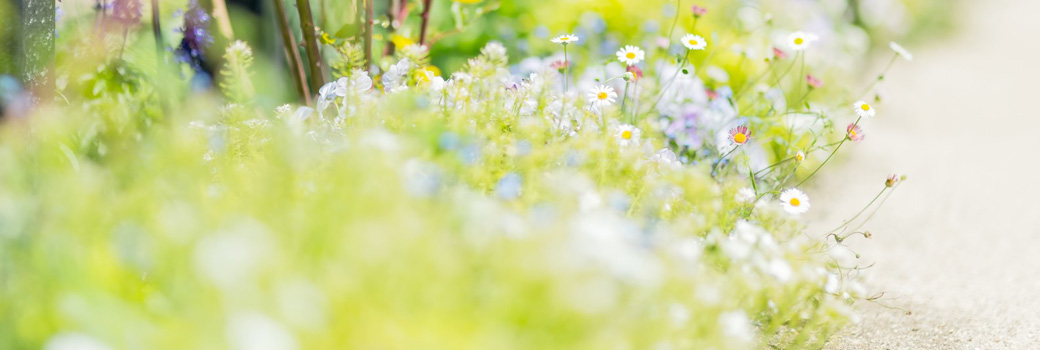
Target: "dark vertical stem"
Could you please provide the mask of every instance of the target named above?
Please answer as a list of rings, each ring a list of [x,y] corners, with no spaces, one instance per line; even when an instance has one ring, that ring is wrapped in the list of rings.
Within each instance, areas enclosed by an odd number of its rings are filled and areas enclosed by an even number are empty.
[[[373,62],[372,57],[373,20],[373,0],[365,0],[364,38],[366,71],[371,67]]]
[[[152,14],[152,27],[154,38],[156,45],[156,52],[161,68],[165,58],[163,56],[165,43],[162,34],[160,21],[159,0],[151,0]]]
[[[420,37],[419,41],[420,45],[424,45],[427,34],[427,32],[429,21],[429,16],[432,4],[432,0],[423,0],[423,9],[421,15],[421,22]]]
[[[307,85],[305,71],[294,36],[291,31],[283,0],[273,0],[279,29],[287,58],[289,62],[290,68],[298,93],[304,100],[309,106],[311,102],[310,90]]]
[[[396,18],[397,13],[398,1],[396,0],[387,0],[388,4],[387,9],[387,15],[389,23],[387,38],[384,53],[384,57],[388,57],[394,55],[395,46],[392,40],[392,38],[396,30],[398,18]]]
[[[297,0],[297,5],[300,17],[302,34],[305,42],[304,45],[307,53],[310,70],[310,83],[311,91],[318,91],[323,84],[323,73],[320,54],[315,33],[315,28],[309,0]]]
[[[20,56],[21,76],[25,84],[33,93],[33,99],[34,103],[51,94],[53,89],[53,79],[52,68],[54,57],[55,19],[55,0],[22,0],[22,31],[20,35],[22,39]]]
[[[166,113],[169,109],[169,104],[166,102],[169,97],[165,92],[165,85],[160,82],[165,81],[165,71],[167,68],[165,57],[165,45],[161,29],[159,4],[159,0],[151,0],[152,28],[156,49],[156,75],[158,83],[155,86],[162,109]]]

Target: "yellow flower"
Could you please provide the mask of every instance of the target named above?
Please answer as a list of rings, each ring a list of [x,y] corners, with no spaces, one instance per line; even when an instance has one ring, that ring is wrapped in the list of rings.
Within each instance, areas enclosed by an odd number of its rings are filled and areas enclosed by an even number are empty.
[[[401,48],[417,43],[415,41],[409,38],[395,34],[391,36],[391,41],[396,47]]]
[[[335,39],[330,36],[327,32],[322,32],[321,35],[321,39],[324,44],[329,45],[334,45],[335,41]]]

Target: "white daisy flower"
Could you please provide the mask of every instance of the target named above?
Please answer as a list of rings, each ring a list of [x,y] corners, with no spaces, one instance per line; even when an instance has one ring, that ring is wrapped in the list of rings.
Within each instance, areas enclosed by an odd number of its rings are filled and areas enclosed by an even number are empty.
[[[889,47],[896,53],[903,58],[908,61],[913,61],[913,55],[907,50],[903,47],[897,43],[893,41],[894,42],[890,42]]]
[[[704,50],[708,45],[708,41],[705,41],[704,37],[700,35],[687,33],[688,34],[683,35],[679,40],[686,49],[695,50]]]
[[[600,85],[593,89],[589,94],[589,102],[593,105],[597,107],[604,107],[609,106],[615,102],[618,95],[613,88],[605,85]]]
[[[790,48],[794,51],[801,51],[806,49],[810,47],[812,43],[818,40],[818,38],[815,34],[798,31],[798,32],[791,33],[788,37],[788,43]]]
[[[619,61],[626,64],[630,66],[635,65],[642,61],[645,57],[645,52],[636,46],[627,45],[617,51],[616,55]]]
[[[804,213],[809,210],[810,204],[808,196],[803,192],[795,188],[791,188],[782,192],[779,197],[784,210],[791,214],[795,214],[795,215]]]
[[[618,140],[619,144],[624,147],[632,145],[638,145],[640,138],[641,134],[641,130],[632,125],[628,124],[617,126],[615,132],[615,136]]]
[[[578,41],[579,39],[576,35],[572,34],[564,34],[550,40],[554,43],[563,44],[565,45],[574,42]]]
[[[857,101],[854,105],[855,112],[859,117],[866,118],[870,118],[875,115],[875,111],[873,107],[867,103],[863,101]]]
[[[751,188],[745,187],[738,190],[735,196],[736,201],[743,203],[751,203],[755,201],[757,197],[755,190]]]
[[[803,162],[805,159],[806,155],[803,151],[799,150],[800,151],[797,151],[794,157],[795,161],[799,163]]]
[[[705,49],[707,44],[706,40],[702,37],[698,35],[688,33],[680,38],[681,42],[687,49],[692,50],[701,50]]]

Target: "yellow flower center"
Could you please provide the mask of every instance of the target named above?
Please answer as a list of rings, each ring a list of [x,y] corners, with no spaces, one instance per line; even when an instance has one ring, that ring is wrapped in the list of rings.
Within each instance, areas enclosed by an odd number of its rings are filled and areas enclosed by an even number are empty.
[[[621,132],[621,137],[626,140],[631,139],[632,133],[632,131],[626,130]]]
[[[800,154],[797,154],[795,157],[798,162],[800,162],[804,160],[804,155]]]
[[[802,38],[795,38],[794,41],[795,44],[798,45],[802,45],[804,43],[804,39]]]
[[[747,141],[747,136],[742,133],[738,133],[733,136],[734,143],[742,144]]]
[[[597,94],[597,98],[600,100],[604,100],[608,98],[608,94],[605,92],[600,92]]]
[[[789,202],[790,204],[791,205],[796,207],[800,205],[800,200],[797,198],[791,198]]]
[[[632,52],[630,52],[626,54],[626,57],[629,59],[634,59],[636,58],[636,54]]]
[[[871,107],[867,104],[862,104],[861,107],[862,110],[865,111],[869,111]]]
[[[850,130],[849,133],[849,137],[852,138],[856,138],[857,134],[855,130]]]
[[[689,42],[690,45],[693,46],[694,46],[698,45],[698,41],[695,39],[690,39]]]

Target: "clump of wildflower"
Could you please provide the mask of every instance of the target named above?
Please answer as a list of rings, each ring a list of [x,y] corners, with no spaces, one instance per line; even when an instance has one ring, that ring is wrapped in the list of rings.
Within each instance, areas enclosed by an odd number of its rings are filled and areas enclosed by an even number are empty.
[[[701,50],[705,49],[707,44],[706,40],[702,37],[698,35],[688,33],[681,37],[681,42],[687,49],[692,50]]]
[[[808,49],[819,38],[815,34],[798,31],[797,32],[791,33],[788,37],[788,42],[789,48],[795,51],[802,51]]]
[[[640,129],[632,125],[628,124],[624,124],[617,127],[615,131],[615,136],[618,142],[622,147],[626,147],[632,145],[638,145],[640,141],[641,133]]]
[[[823,86],[823,82],[818,78],[812,75],[807,75],[806,78],[807,84],[812,88],[817,89]]]
[[[850,123],[847,128],[847,138],[852,141],[856,142],[861,141],[864,137],[861,127],[854,123]]]
[[[204,71],[205,62],[204,61],[205,50],[214,40],[209,31],[211,17],[199,3],[198,0],[190,0],[187,9],[184,14],[184,22],[183,26],[180,30],[183,35],[183,39],[175,51],[176,56],[180,62],[189,63],[196,72]]]
[[[875,111],[872,106],[864,101],[856,101],[853,106],[856,113],[859,117],[866,118],[870,118],[875,115]]]
[[[796,215],[804,213],[809,209],[810,205],[808,196],[803,192],[796,188],[791,188],[781,192],[779,199],[784,210],[789,213]]]
[[[729,140],[735,145],[742,145],[748,142],[751,138],[751,134],[749,130],[746,126],[741,125],[734,128],[729,131]]]
[[[903,47],[894,41],[889,43],[889,47],[898,55],[904,59],[908,61],[913,61],[913,55],[907,50]]]
[[[707,13],[707,9],[704,7],[696,5],[694,5],[690,8],[692,13],[695,18],[699,18],[705,14]]]
[[[637,46],[627,45],[617,51],[616,55],[619,61],[626,64],[628,66],[632,66],[637,64],[641,62],[645,57],[645,52],[638,47]]]
[[[577,42],[579,39],[579,37],[573,34],[564,34],[566,35],[561,35],[550,40],[552,41],[550,42],[566,45],[570,43]]]
[[[618,95],[613,88],[605,85],[601,85],[594,88],[589,94],[589,102],[593,105],[600,108],[612,105],[615,102]]]

